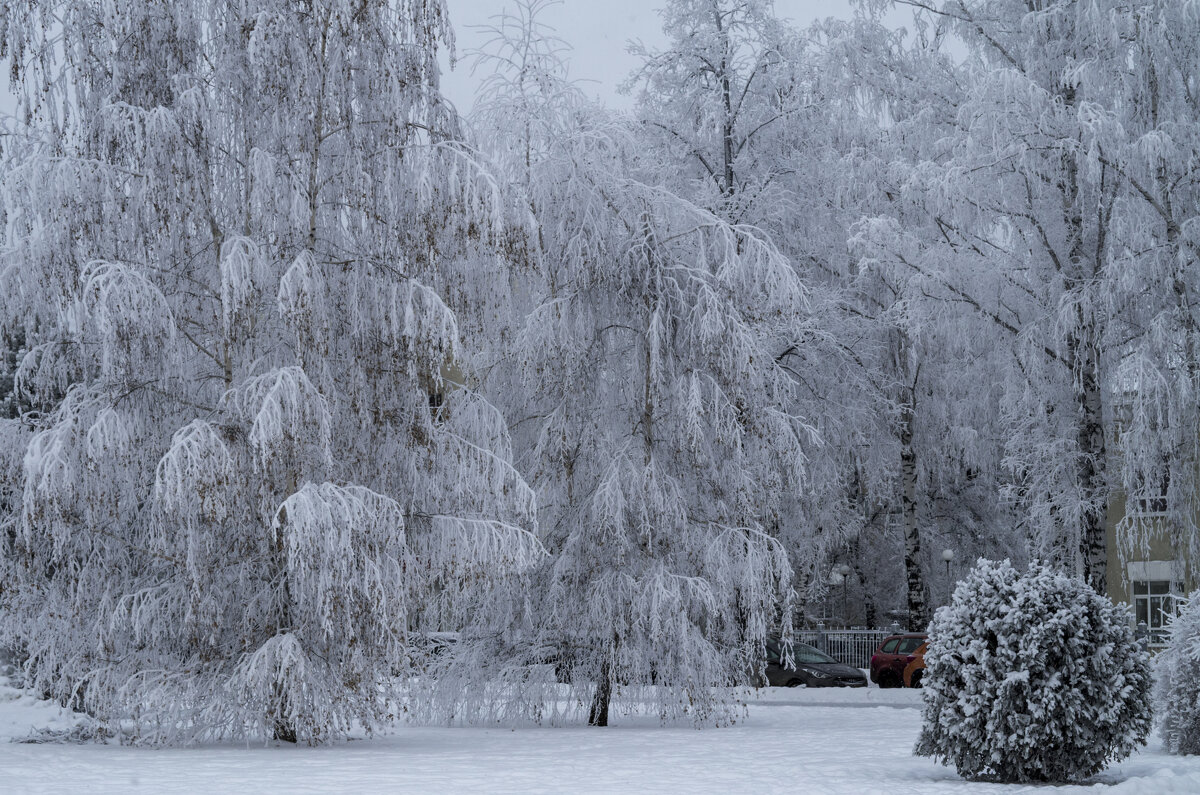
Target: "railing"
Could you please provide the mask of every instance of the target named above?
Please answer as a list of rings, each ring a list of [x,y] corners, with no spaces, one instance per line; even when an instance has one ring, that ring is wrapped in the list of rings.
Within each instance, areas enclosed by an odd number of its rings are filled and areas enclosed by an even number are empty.
[[[840,662],[859,668],[869,668],[871,656],[886,637],[904,632],[896,625],[888,629],[839,629],[827,630],[819,625],[817,629],[798,629],[794,631],[794,640],[813,646],[830,655]],[[1135,630],[1136,637],[1146,644],[1153,653],[1167,647],[1167,638],[1161,631],[1149,629],[1144,622],[1139,622]]]
[[[869,668],[871,656],[885,638],[896,633],[892,630],[882,629],[874,630],[870,629],[826,630],[819,628],[815,630],[796,630],[795,635],[796,640],[813,646],[830,655],[840,662],[859,668]]]

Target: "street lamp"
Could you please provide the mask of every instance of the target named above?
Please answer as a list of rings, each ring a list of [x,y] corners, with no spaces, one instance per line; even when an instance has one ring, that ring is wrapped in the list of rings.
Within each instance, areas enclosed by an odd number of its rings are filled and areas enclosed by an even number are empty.
[[[836,565],[831,571],[829,577],[829,583],[831,587],[835,588],[839,585],[844,585],[844,577],[839,571]],[[826,601],[826,610],[832,610],[832,595],[829,595]]]
[[[843,595],[843,620],[848,623],[847,592],[849,575],[851,572],[851,568],[847,563],[843,563],[835,567],[835,573],[838,575],[842,585]]]
[[[947,574],[947,581],[950,582],[950,567],[955,555],[954,551],[948,548],[943,550],[942,555],[942,559],[945,561]]]

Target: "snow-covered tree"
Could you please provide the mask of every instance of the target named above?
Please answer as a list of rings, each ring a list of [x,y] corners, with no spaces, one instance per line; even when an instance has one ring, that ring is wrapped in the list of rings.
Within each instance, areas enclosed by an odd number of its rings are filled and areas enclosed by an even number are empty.
[[[531,271],[521,289],[537,297],[518,337],[489,371],[487,390],[512,393],[508,401],[520,461],[538,493],[540,534],[550,557],[536,572],[528,599],[497,595],[513,606],[513,621],[485,638],[497,657],[529,663],[552,661],[592,724],[607,725],[612,704],[651,706],[665,719],[683,716],[702,723],[729,718],[724,685],[744,678],[759,659],[768,630],[784,628],[791,582],[787,552],[780,540],[781,507],[805,487],[807,452],[816,443],[806,419],[789,411],[796,383],[777,358],[797,329],[805,328],[805,291],[784,257],[754,229],[732,224],[665,188],[658,156],[642,147],[642,129],[582,103],[562,75],[556,53],[528,46],[532,25],[512,26],[500,52],[524,55],[498,61],[508,78],[492,80],[482,123],[510,125],[509,139],[526,143],[498,153],[537,223],[522,249]],[[470,697],[482,691],[452,687],[459,717],[514,715],[561,719],[559,691],[513,679],[500,704]],[[451,680],[484,660],[478,654],[446,675]],[[552,101],[533,106],[526,101],[531,90]]]
[[[1155,708],[1165,746],[1172,753],[1190,755],[1200,753],[1200,652],[1200,600],[1194,592],[1184,603],[1178,615],[1173,618],[1170,624],[1168,647],[1157,654],[1154,662],[1155,674]]]
[[[677,194],[731,222],[753,224],[776,248],[808,289],[805,324],[780,337],[775,357],[798,384],[787,411],[809,418],[823,443],[809,451],[807,487],[782,507],[781,536],[792,558],[800,612],[825,594],[830,556],[848,548],[875,517],[895,465],[880,453],[879,435],[888,433],[891,399],[877,364],[884,346],[871,329],[875,324],[856,307],[849,228],[879,191],[871,180],[855,181],[866,173],[855,156],[878,140],[878,124],[863,111],[856,88],[845,78],[835,52],[858,33],[832,23],[801,32],[775,17],[773,3],[669,2],[662,12],[667,43],[662,49],[633,48],[645,61],[627,86],[637,91],[636,117],[663,167],[655,179]]]
[[[996,414],[1000,392],[993,375],[999,356],[991,323],[963,308],[961,298],[944,288],[941,271],[956,264],[937,255],[942,233],[925,206],[925,174],[943,165],[956,127],[956,110],[967,88],[966,72],[940,49],[939,37],[922,28],[913,37],[884,27],[873,7],[851,22],[828,21],[813,26],[804,35],[810,62],[802,71],[807,95],[806,134],[796,141],[789,184],[798,213],[797,233],[781,244],[807,272],[825,277],[842,315],[829,326],[854,353],[855,391],[835,402],[858,406],[857,431],[841,445],[853,452],[848,467],[862,525],[856,552],[900,564],[889,567],[884,591],[896,592],[895,577],[903,575],[909,626],[924,628],[932,605],[928,579],[942,567],[929,553],[949,546],[964,553],[1015,553],[996,492],[1002,472]]]
[[[776,181],[788,165],[773,142],[798,118],[807,97],[798,84],[797,71],[801,65],[795,32],[776,18],[771,0],[672,0],[662,9],[663,29],[670,43],[663,50],[650,50],[638,42],[630,50],[644,62],[625,87],[639,90],[640,122],[680,168],[672,177],[676,186],[691,182],[685,193],[728,220],[739,223],[771,211],[768,206],[780,198]]]
[[[943,138],[945,157],[922,165],[923,203],[940,234],[929,251],[942,295],[985,318],[1011,351],[1010,363],[995,375],[1004,386],[1005,459],[1011,475],[1004,493],[1020,510],[1024,530],[1039,553],[1079,572],[1101,593],[1106,586],[1106,513],[1111,492],[1120,480],[1136,498],[1175,475],[1170,491],[1171,527],[1178,540],[1194,536],[1195,435],[1189,420],[1194,385],[1187,372],[1189,267],[1196,254],[1185,232],[1195,182],[1175,172],[1195,154],[1194,47],[1196,19],[1186,4],[1047,0],[1025,4],[981,0],[905,1],[931,29],[953,29],[967,45],[969,89],[957,107],[957,131]],[[1131,515],[1121,536],[1125,553],[1162,528]],[[1122,414],[1120,474],[1108,472],[1117,414]]]
[[[1120,360],[1114,380],[1117,445],[1121,454],[1120,482],[1131,506],[1154,507],[1152,511],[1127,510],[1119,532],[1122,553],[1143,553],[1150,538],[1167,536],[1185,560],[1196,561],[1200,546],[1200,439],[1197,395],[1200,385],[1200,317],[1195,299],[1200,261],[1200,186],[1193,175],[1200,156],[1200,99],[1195,88],[1200,76],[1200,15],[1192,4],[1163,2],[1148,5],[1124,4],[1112,16],[1112,39],[1118,40],[1129,67],[1106,87],[1114,95],[1105,112],[1093,114],[1094,139],[1088,161],[1091,169],[1116,182],[1121,192],[1112,207],[1111,238],[1115,324],[1112,344]]]
[[[715,697],[711,688],[742,672],[785,605],[791,577],[786,553],[778,539],[782,505],[805,484],[805,449],[815,441],[807,420],[786,411],[796,385],[778,360],[779,341],[803,325],[803,289],[786,262],[751,229],[734,227],[657,187],[641,182],[628,143],[586,131],[574,143],[588,192],[555,206],[585,223],[579,229],[562,217],[544,225],[567,233],[557,241],[560,292],[529,317],[523,340],[528,383],[539,382],[546,402],[539,419],[537,483],[545,499],[544,530],[552,558],[544,626],[567,655],[573,681],[597,681],[589,720],[604,725],[612,690],[622,682],[658,682],[662,709],[707,719]]]
[[[132,717],[133,739],[166,742],[241,736],[318,742],[386,718],[395,674],[404,668],[410,627],[457,620],[473,606],[464,595],[492,575],[529,565],[539,556],[532,493],[513,468],[503,418],[468,388],[449,389],[445,382],[463,360],[456,317],[440,295],[461,296],[470,277],[457,263],[499,243],[508,219],[493,185],[454,140],[455,121],[438,96],[437,48],[451,39],[441,0],[113,4],[88,0],[15,0],[0,6],[0,54],[11,58],[23,117],[3,167],[4,245],[0,269],[0,328],[28,347],[15,373],[22,416],[4,422],[8,544],[4,551],[2,640],[22,651],[30,683],[117,726]],[[22,453],[19,467],[7,460],[9,439]]]
[[[981,558],[971,573],[958,584],[951,604],[938,610],[931,627],[924,684],[923,727],[915,752],[954,766],[963,777],[1008,782],[1058,782],[1084,780],[1125,757],[1144,742],[1151,726],[1149,654],[1134,636],[1125,611],[1078,579],[1058,572],[1045,564],[1033,563],[1023,575],[1007,561],[996,563]]]

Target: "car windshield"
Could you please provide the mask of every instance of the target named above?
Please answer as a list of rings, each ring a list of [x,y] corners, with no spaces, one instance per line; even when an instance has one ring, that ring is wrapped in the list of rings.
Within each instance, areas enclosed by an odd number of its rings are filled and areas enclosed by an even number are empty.
[[[794,659],[797,664],[828,664],[837,662],[835,659],[824,653],[812,646],[801,643],[793,643],[793,650]]]

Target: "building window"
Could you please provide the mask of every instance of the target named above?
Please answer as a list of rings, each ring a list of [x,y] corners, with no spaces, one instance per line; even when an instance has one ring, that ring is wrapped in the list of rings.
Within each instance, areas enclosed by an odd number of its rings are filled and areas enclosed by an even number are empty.
[[[1151,645],[1166,645],[1168,628],[1171,619],[1176,613],[1176,601],[1172,593],[1170,580],[1134,580],[1132,586],[1136,620],[1139,625],[1144,623],[1149,631]]]
[[[440,413],[444,403],[444,394],[441,392],[430,392],[428,395],[428,403],[430,412],[435,421],[440,419]]]
[[[1167,512],[1167,497],[1169,485],[1169,472],[1164,461],[1163,467],[1157,478],[1148,478],[1141,476],[1137,477],[1133,508],[1136,513],[1142,515],[1161,515]]]

